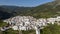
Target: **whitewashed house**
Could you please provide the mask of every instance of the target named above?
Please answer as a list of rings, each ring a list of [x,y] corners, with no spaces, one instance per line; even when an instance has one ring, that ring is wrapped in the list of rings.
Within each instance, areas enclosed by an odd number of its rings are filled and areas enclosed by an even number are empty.
[[[56,18],[47,18],[47,23],[48,23],[51,24],[49,23],[54,24],[56,22]]]
[[[48,19],[41,18],[37,19],[31,16],[18,16],[11,18],[4,20],[4,22],[6,22],[14,26],[10,27],[14,30],[26,30],[24,31],[34,29],[36,30],[36,34],[40,34],[40,29],[43,29],[45,25],[46,27],[48,22],[50,25],[50,23],[53,24],[57,22],[55,21],[59,22],[58,25],[60,22],[60,16],[57,16],[57,18],[46,18]]]
[[[13,26],[12,29],[14,30],[18,30],[18,27],[17,26]]]
[[[60,21],[60,16],[57,16],[56,21]]]
[[[37,24],[39,24],[40,26],[44,25],[42,26],[46,26],[47,22],[46,19],[42,18],[41,18],[37,20]]]
[[[17,16],[16,18],[14,17],[15,19],[12,20],[13,22],[16,22],[16,25],[14,27],[16,26],[16,27],[19,27],[20,30],[28,30],[28,29],[33,29],[31,28],[31,21],[33,21],[33,19],[32,20],[30,16]],[[34,18],[32,17],[32,18]],[[17,28],[16,28],[17,29]],[[15,29],[14,30],[15,30]]]
[[[60,24],[60,16],[57,16],[56,21],[58,22],[56,22],[59,26]]]

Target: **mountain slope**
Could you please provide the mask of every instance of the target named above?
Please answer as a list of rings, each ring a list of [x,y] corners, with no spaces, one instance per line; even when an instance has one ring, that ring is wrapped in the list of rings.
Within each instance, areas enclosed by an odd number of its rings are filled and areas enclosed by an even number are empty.
[[[0,19],[4,19],[15,16],[20,15],[25,15],[23,14],[27,13],[28,10],[32,9],[32,7],[22,7],[14,6],[10,6],[2,5],[4,6],[0,6]]]
[[[35,17],[38,18],[43,18],[54,17],[60,15],[60,6],[59,2],[55,1],[54,1],[52,2],[51,2],[38,6],[31,10],[30,14]]]
[[[11,17],[19,15],[25,15],[26,16],[27,15],[32,16],[36,18],[46,18],[51,17],[60,16],[60,1],[58,0],[50,2],[49,2],[45,4],[39,5],[41,6],[33,7],[24,7],[12,6],[0,6],[0,12],[2,11],[8,13],[9,16],[10,14],[10,18]],[[4,13],[1,13],[1,15],[2,14]],[[6,16],[6,17],[7,17],[8,16]],[[3,15],[2,15],[2,16],[3,16]],[[4,16],[4,17],[5,17],[5,16]]]

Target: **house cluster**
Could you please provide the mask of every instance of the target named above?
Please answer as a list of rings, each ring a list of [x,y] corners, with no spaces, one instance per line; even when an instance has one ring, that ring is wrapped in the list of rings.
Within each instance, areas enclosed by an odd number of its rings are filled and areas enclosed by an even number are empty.
[[[46,25],[52,23],[50,24],[58,23],[56,24],[60,25],[60,16],[58,16],[55,18],[49,18],[45,19],[43,18],[37,19],[31,16],[18,16],[4,20],[3,21],[10,25],[13,30],[26,30],[24,31],[32,29],[36,29],[36,27],[40,28],[41,30],[43,27],[44,26],[48,26]]]

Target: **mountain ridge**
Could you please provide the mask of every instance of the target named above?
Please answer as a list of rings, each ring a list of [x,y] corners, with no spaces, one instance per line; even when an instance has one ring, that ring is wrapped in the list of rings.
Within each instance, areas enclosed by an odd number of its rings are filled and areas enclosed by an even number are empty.
[[[24,16],[22,15],[29,16],[27,15],[32,16],[36,18],[47,18],[51,17],[60,16],[60,5],[58,1],[51,1],[53,2],[49,2],[45,4],[44,4],[34,7],[23,7],[11,6],[12,7],[8,6],[3,6],[1,7],[0,5],[0,11],[6,12],[12,15],[12,17],[15,16],[20,15]]]
[[[24,10],[26,13],[28,9],[29,10],[34,7],[24,7],[14,6],[10,6],[2,5],[4,6],[0,6],[0,11],[1,15],[0,17],[1,17],[1,18],[3,18],[2,16],[6,14],[4,13],[10,13],[8,14],[12,16],[21,15],[23,13],[24,15]],[[6,16],[6,17],[7,17],[8,16]]]

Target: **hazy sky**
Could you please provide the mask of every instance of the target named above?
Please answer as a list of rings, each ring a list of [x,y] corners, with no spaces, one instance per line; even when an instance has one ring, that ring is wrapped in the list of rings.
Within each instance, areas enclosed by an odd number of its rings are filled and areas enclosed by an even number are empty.
[[[11,5],[16,6],[14,5],[19,6],[23,6],[27,7],[28,6],[29,7],[36,6],[40,5],[44,3],[54,1],[52,0],[0,0],[0,5]]]

